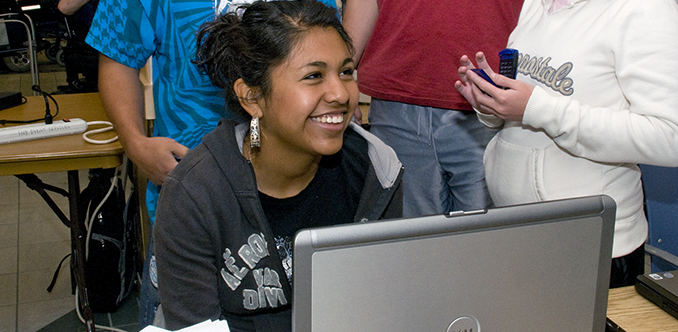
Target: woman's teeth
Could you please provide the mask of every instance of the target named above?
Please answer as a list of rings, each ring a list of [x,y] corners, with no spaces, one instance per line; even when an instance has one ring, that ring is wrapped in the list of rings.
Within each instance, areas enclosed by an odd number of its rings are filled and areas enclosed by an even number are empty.
[[[322,123],[326,123],[335,124],[342,123],[344,120],[344,115],[342,114],[339,114],[335,115],[324,115],[320,117],[312,117],[311,120]]]

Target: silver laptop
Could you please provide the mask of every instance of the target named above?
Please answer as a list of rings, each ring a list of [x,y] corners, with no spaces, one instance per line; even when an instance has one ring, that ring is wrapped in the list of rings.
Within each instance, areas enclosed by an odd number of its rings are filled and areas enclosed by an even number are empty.
[[[595,196],[467,212],[302,230],[296,236],[294,245],[293,332],[343,332],[352,331],[385,332],[402,331],[413,332],[568,331],[604,331],[616,205],[609,196]]]

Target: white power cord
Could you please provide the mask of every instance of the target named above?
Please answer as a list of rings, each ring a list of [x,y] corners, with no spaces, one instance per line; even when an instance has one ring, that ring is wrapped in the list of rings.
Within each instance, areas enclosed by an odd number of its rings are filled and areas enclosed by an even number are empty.
[[[93,144],[106,144],[111,143],[118,140],[118,135],[112,138],[107,140],[96,140],[88,137],[88,135],[109,131],[113,130],[114,128],[111,122],[105,121],[91,121],[86,123],[88,127],[95,125],[106,125],[107,127],[91,130],[83,133],[83,139],[87,142]]]
[[[118,175],[119,171],[119,167],[115,169],[115,174],[113,178],[112,183],[107,193],[104,198],[103,198],[95,209],[91,214],[89,212],[89,207],[87,212],[86,212],[84,225],[85,225],[87,232],[85,248],[86,253],[86,260],[88,259],[89,249],[89,244],[91,237],[92,225],[97,214],[100,209],[110,196],[117,184]],[[93,217],[90,219],[90,214]]]

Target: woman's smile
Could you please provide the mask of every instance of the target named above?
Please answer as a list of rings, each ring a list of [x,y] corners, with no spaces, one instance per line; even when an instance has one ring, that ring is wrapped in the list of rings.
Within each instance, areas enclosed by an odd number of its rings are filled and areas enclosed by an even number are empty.
[[[312,121],[321,123],[326,124],[324,123],[333,124],[340,124],[344,122],[344,113],[339,113],[341,114],[327,114],[319,116],[311,117],[310,118]]]

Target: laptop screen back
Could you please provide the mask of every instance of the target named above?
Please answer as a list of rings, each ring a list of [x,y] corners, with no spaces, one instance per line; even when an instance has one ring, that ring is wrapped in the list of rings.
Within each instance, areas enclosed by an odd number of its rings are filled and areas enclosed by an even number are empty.
[[[487,331],[603,331],[605,322],[615,210],[614,201],[605,195],[492,209],[451,216],[441,215],[321,228],[300,231],[295,239],[294,252],[293,332],[321,331],[368,331],[372,332],[389,331]]]

